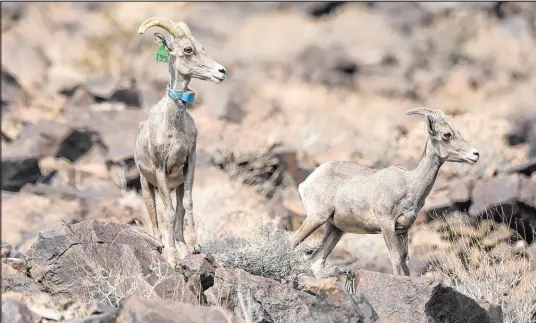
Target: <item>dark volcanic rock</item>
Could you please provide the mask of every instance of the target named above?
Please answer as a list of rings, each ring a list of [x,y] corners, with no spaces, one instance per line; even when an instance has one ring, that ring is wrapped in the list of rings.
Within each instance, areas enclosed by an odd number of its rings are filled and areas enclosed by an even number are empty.
[[[19,323],[31,323],[36,322],[38,318],[35,314],[30,311],[26,305],[18,301],[9,299],[2,301],[2,322]]]
[[[361,270],[356,272],[357,282],[357,290],[364,294],[365,298],[376,312],[381,320],[387,322],[424,322],[428,323],[453,322],[482,322],[497,323],[502,322],[502,312],[500,307],[492,306],[487,306],[488,311],[474,300],[450,288],[433,281],[422,279],[388,275]]]
[[[532,158],[536,157],[536,107],[524,107],[517,110],[518,112],[512,116],[510,123],[510,129],[505,138],[510,145],[517,145],[523,143],[529,143],[529,149],[528,158]]]
[[[74,160],[81,155],[68,152],[68,147],[74,147],[78,151],[86,150],[87,142],[82,142],[81,147],[76,147],[75,141],[91,138],[81,138],[82,129],[72,129],[69,125],[50,120],[44,120],[35,124],[29,125],[24,128],[15,140],[8,145],[7,150],[3,152],[3,156],[30,156],[36,158],[41,158],[47,156],[70,157],[70,160]],[[61,154],[68,154],[64,156]]]
[[[25,184],[32,183],[36,183],[42,176],[42,175],[37,158],[28,158],[21,157],[17,158],[2,158],[2,190],[18,192]]]
[[[65,94],[75,95],[77,97],[72,97],[70,101],[70,105],[75,106],[81,106],[85,104],[99,103],[108,101],[111,102],[118,102],[123,103],[128,107],[141,108],[141,102],[140,92],[137,87],[135,80],[131,80],[128,84],[124,84],[118,79],[111,77],[98,77],[96,78],[92,78],[83,83],[72,88],[64,90]]]
[[[181,322],[202,323],[238,323],[242,321],[225,310],[220,307],[207,307],[177,302],[157,300],[149,300],[136,296],[132,296],[122,302],[118,310],[117,322],[132,323],[142,322],[163,323]]]
[[[325,295],[314,296],[309,293],[293,289],[288,285],[279,283],[274,280],[249,274],[241,269],[231,270],[219,267],[216,271],[214,286],[205,292],[210,305],[225,304],[226,308],[242,317],[246,315],[254,322],[354,322],[362,319],[364,315],[352,303],[349,298],[342,298]]]
[[[353,77],[359,72],[359,66],[347,56],[342,48],[337,48],[323,49],[313,45],[304,49],[298,58],[299,64],[296,68],[296,73],[307,82],[316,82],[325,84],[331,86],[342,86],[353,87]]]
[[[37,283],[42,291],[66,298],[92,298],[102,297],[102,290],[110,292],[111,302],[117,304],[120,298],[133,294],[138,294],[167,299],[180,299],[186,302],[196,302],[199,294],[195,286],[189,286],[180,271],[176,271],[166,263],[158,251],[161,247],[160,243],[148,235],[129,225],[121,225],[93,220],[88,220],[72,225],[63,223],[40,233],[36,242],[26,255],[31,276]]]
[[[472,203],[469,209],[469,215],[476,218],[490,218],[499,221],[504,221],[508,223],[512,229],[516,230],[528,243],[532,242],[534,238],[533,231],[536,226],[536,184],[527,177],[521,174],[513,173],[515,174],[503,174],[489,180],[476,183],[472,193]]]
[[[2,70],[1,89],[1,96],[2,106],[19,105],[26,103],[27,99],[22,89],[15,78],[6,72]]]
[[[1,255],[2,258],[6,258],[10,256],[12,250],[12,246],[7,242],[2,240]]]
[[[190,276],[199,275],[199,279],[203,290],[205,290],[213,286],[214,282],[214,277],[216,269],[218,265],[213,257],[209,254],[203,254],[191,254],[182,259],[179,264],[184,271]]]
[[[2,293],[11,291],[14,292],[26,293],[31,294],[39,291],[38,287],[32,279],[26,276],[24,272],[25,268],[21,268],[22,272],[14,269],[13,266],[7,263],[8,261],[3,260],[2,265],[2,282],[1,291]],[[24,261],[19,262],[24,266]],[[12,257],[7,259],[13,259]]]
[[[64,158],[72,162],[76,161],[82,156],[89,152],[95,144],[103,146],[101,138],[95,131],[85,128],[72,128],[71,126],[48,120],[44,120],[36,124],[30,125],[24,128],[17,138],[8,145],[2,152],[2,190],[18,191],[24,185],[30,183],[35,183],[42,178],[42,174],[38,164],[38,159],[45,157],[52,156],[58,158]]]
[[[520,175],[511,175],[509,176],[498,176],[489,180],[476,183],[472,195],[472,204],[468,212],[470,216],[478,217],[487,212],[496,212],[497,210],[501,210],[507,214],[515,214],[517,196],[520,183]]]
[[[115,313],[113,314],[98,314],[87,317],[73,319],[63,321],[66,323],[115,323],[116,321],[116,317]]]
[[[519,173],[527,176],[531,176],[532,173],[536,171],[536,159],[534,159],[527,162],[526,163],[513,165],[499,171],[499,174],[504,174]]]

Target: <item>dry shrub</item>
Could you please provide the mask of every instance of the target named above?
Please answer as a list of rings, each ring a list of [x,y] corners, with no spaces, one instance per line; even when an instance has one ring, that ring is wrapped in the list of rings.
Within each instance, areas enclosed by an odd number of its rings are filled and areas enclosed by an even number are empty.
[[[255,152],[236,154],[231,151],[220,151],[218,156],[213,157],[212,163],[228,174],[231,179],[253,187],[261,195],[269,199],[273,197],[279,186],[284,186],[285,182],[285,168],[274,153],[270,149],[261,153]]]
[[[203,245],[203,251],[212,254],[219,264],[227,268],[241,268],[251,274],[270,278],[284,282],[290,282],[296,280],[300,274],[313,275],[310,266],[310,262],[304,258],[304,253],[311,252],[314,248],[315,242],[307,240],[302,243],[293,251],[289,240],[291,232],[277,229],[271,230],[265,226],[258,229],[257,233],[248,238],[238,237],[231,237],[219,239],[215,239],[207,242]],[[328,265],[325,270],[329,270]]]
[[[534,323],[536,316],[536,284],[529,279],[531,271],[533,278],[536,265],[530,262],[523,253],[516,251],[515,247],[506,242],[499,243],[494,246],[485,245],[482,237],[455,234],[460,231],[459,226],[461,222],[467,223],[467,214],[460,213],[442,217],[445,224],[443,239],[449,242],[450,247],[440,250],[441,256],[438,257],[438,250],[433,248],[424,251],[424,257],[428,259],[430,273],[434,278],[464,294],[476,300],[483,299],[495,305],[501,305],[503,311],[505,323]],[[486,234],[495,231],[499,225],[504,225],[488,219],[486,214],[485,219],[480,219],[480,228],[492,224]],[[507,219],[503,212],[503,220]]]
[[[196,300],[192,299],[191,289],[189,285],[196,282],[188,282],[184,275],[178,273],[170,266],[160,259],[154,259],[147,268],[140,268],[138,262],[133,258],[128,257],[119,262],[110,255],[91,251],[86,252],[82,249],[80,251],[69,256],[75,265],[72,271],[76,277],[71,284],[71,290],[76,290],[79,297],[77,299],[83,304],[89,304],[93,299],[118,307],[121,300],[131,295],[138,295],[148,299],[158,299],[162,297],[157,293],[164,289],[172,293],[166,293],[167,299],[191,303],[199,303],[200,295],[195,296]],[[59,299],[63,298],[61,291],[55,291],[54,286],[50,286],[49,293]]]

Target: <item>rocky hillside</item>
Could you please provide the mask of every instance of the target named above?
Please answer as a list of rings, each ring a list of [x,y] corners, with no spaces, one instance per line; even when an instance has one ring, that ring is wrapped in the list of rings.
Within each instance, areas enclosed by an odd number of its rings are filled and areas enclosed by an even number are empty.
[[[140,321],[267,322],[536,322],[536,161],[536,76],[531,71],[536,70],[536,5],[529,3],[266,3],[14,3],[2,3],[2,320],[14,322],[135,322]],[[444,110],[467,141],[480,150],[480,161],[475,165],[445,164],[410,235],[411,278],[394,278],[382,236],[345,234],[328,260],[343,272],[332,278],[314,279],[300,255],[288,252],[285,237],[302,223],[305,213],[296,188],[319,164],[331,160],[349,160],[377,168],[393,165],[414,168],[425,149],[426,129],[422,119],[404,114],[407,109],[422,106]],[[148,220],[133,155],[137,126],[164,93],[168,77],[167,65],[154,60],[153,32],[137,35],[139,24],[152,15],[185,21],[208,53],[228,69],[228,80],[218,85],[193,79],[190,88],[196,92],[196,102],[189,108],[198,128],[197,159],[193,197],[196,231],[203,247],[202,254],[189,256],[178,268],[170,268],[160,255],[161,245],[144,232]],[[322,233],[322,227],[307,242],[313,249]]]

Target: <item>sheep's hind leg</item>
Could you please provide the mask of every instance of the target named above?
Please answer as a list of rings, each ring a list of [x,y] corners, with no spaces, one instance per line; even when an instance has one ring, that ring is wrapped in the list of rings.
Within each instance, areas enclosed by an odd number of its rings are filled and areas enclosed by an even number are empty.
[[[344,232],[328,221],[326,224],[326,229],[321,245],[315,250],[311,256],[311,260],[315,261],[320,260],[325,261],[338,242],[342,236]]]
[[[328,221],[326,224],[326,229],[321,245],[315,250],[311,256],[312,266],[313,273],[318,277],[328,274],[324,269],[325,261],[336,245],[342,236],[344,232]],[[339,271],[335,268],[333,268],[333,273]]]
[[[326,223],[332,214],[333,213],[332,208],[325,208],[321,209],[314,209],[307,213],[306,218],[298,230],[293,234],[291,238],[291,242],[292,248],[296,248],[298,245],[323,224]]]

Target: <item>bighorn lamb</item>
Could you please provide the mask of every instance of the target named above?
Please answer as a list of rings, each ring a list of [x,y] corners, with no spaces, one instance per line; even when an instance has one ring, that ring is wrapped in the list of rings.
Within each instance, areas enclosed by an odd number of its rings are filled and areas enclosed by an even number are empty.
[[[299,187],[299,193],[307,213],[307,216],[300,228],[292,235],[291,240],[294,248],[311,234],[315,230],[325,223],[326,229],[321,245],[312,253],[313,269],[316,274],[323,267],[325,260],[337,243],[344,232],[359,234],[382,234],[389,251],[394,274],[409,276],[408,259],[408,232],[432,187],[441,166],[445,161],[465,163],[472,165],[479,160],[479,152],[467,143],[459,132],[455,130],[445,114],[439,110],[423,108],[407,110],[408,115],[419,114],[425,117],[429,136],[427,140],[421,162],[414,170],[409,171],[401,167],[393,166],[379,170],[373,169],[350,162],[338,161],[327,162],[319,166]]]
[[[138,129],[135,152],[135,161],[140,172],[142,193],[150,218],[154,236],[163,242],[164,247],[163,254],[167,261],[173,264],[177,263],[177,251],[180,258],[185,257],[189,251],[184,238],[183,221],[186,213],[189,229],[193,237],[189,244],[195,244],[197,239],[195,235],[193,221],[192,190],[196,158],[196,149],[197,131],[194,121],[186,109],[187,102],[191,102],[192,94],[187,87],[191,78],[195,78],[220,83],[226,79],[226,69],[205,52],[202,45],[193,38],[189,29],[183,22],[176,22],[166,19],[153,17],[145,21],[139,28],[138,33],[142,34],[149,28],[154,26],[162,28],[171,34],[171,40],[162,39],[169,56],[169,67],[170,79],[167,89],[167,94],[156,104],[152,107],[147,120],[141,122]],[[164,206],[164,214],[161,223],[157,217],[155,198],[155,189],[157,187]],[[177,201],[175,210],[170,193],[174,188]],[[174,235],[177,228],[177,236]]]

